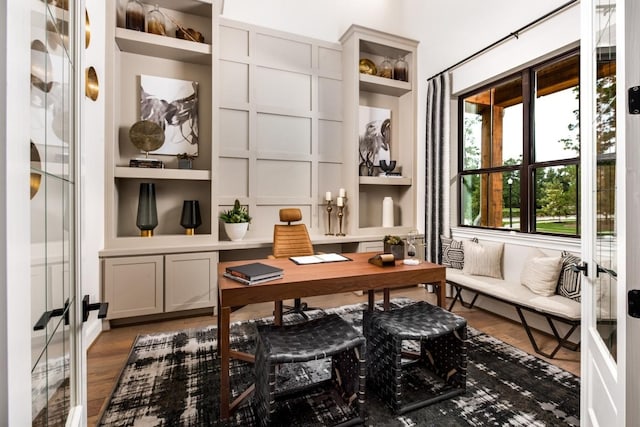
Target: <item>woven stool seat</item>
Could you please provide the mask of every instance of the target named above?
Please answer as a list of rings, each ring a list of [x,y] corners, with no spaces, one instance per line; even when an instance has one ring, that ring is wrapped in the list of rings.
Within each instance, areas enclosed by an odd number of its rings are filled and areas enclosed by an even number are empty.
[[[367,342],[368,382],[396,413],[404,413],[464,393],[466,389],[466,375],[467,357],[466,342],[467,336],[466,319],[426,302],[419,302],[409,306],[389,311],[365,312],[363,325]],[[411,353],[402,349],[407,347],[407,341],[419,342],[419,352]],[[415,386],[416,378],[424,380],[425,386]],[[418,362],[407,363],[412,358]],[[411,386],[407,385],[410,379]]]
[[[365,360],[365,337],[337,314],[333,314],[301,323],[281,326],[271,325],[261,325],[257,327],[258,334],[255,363],[256,386],[254,400],[258,419],[263,426],[275,424],[281,425],[287,421],[278,416],[278,403],[292,396],[291,390],[279,390],[276,383],[277,366],[287,363],[307,362],[331,357],[331,380],[311,385],[313,387],[330,385],[332,395],[339,395],[343,404],[353,416],[336,424],[342,426],[361,424],[364,420],[363,413],[366,365]]]

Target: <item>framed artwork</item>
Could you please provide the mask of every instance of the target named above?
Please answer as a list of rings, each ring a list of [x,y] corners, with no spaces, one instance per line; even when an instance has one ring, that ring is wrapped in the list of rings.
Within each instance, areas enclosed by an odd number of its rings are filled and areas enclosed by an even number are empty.
[[[164,131],[165,137],[164,145],[151,153],[169,155],[186,154],[192,156],[198,156],[198,82],[144,75],[140,75],[140,112],[141,120],[149,120],[158,123]]]
[[[379,166],[381,160],[390,161],[391,115],[391,110],[387,109],[363,106],[359,107],[359,147],[360,175],[373,175],[373,166]]]

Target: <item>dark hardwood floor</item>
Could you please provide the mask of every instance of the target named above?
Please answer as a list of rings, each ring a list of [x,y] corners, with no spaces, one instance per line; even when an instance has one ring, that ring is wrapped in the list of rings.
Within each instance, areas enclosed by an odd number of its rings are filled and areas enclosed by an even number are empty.
[[[87,362],[88,426],[95,426],[102,408],[106,403],[125,363],[136,335],[199,327],[214,324],[217,318],[210,316],[198,316],[150,323],[114,327],[110,330],[102,332],[88,351]],[[457,304],[454,311],[467,319],[469,326],[487,333],[529,353],[535,354],[525,332],[520,324],[479,309],[466,309]],[[305,302],[312,306],[326,308],[366,301],[366,295],[356,295],[354,292],[320,297],[306,298]],[[580,376],[580,353],[561,349],[553,360],[545,359],[551,363]],[[262,317],[271,315],[273,308],[272,302],[247,306],[233,313],[230,320],[236,321]],[[404,296],[417,300],[426,300],[435,304],[435,294],[426,292],[423,287],[412,287],[393,291],[392,296]],[[552,347],[552,337],[537,333],[542,348]],[[383,298],[381,293],[378,297]]]

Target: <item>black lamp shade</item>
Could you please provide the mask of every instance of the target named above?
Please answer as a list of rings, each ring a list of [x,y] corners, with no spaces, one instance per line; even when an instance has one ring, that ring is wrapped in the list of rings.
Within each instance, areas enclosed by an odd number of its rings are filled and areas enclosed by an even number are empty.
[[[183,202],[183,206],[181,218],[181,225],[186,229],[185,234],[194,234],[194,230],[202,224],[200,211],[199,206],[199,202],[196,200],[186,200]]]
[[[141,183],[140,185],[138,207],[136,225],[141,231],[141,236],[149,237],[153,235],[153,230],[158,224],[155,191],[155,183]]]

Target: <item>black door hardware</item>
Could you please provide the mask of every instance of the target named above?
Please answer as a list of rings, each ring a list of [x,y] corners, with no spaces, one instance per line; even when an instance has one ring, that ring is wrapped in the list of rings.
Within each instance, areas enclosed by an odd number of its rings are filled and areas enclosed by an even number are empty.
[[[108,310],[108,302],[100,303],[89,303],[90,297],[89,295],[84,295],[82,302],[82,318],[85,323],[88,319],[90,311],[98,310],[98,318],[102,319],[106,317]]]
[[[628,312],[629,316],[636,318],[640,318],[640,290],[633,289],[628,292]]]
[[[45,311],[41,316],[33,328],[35,330],[40,330],[44,329],[49,321],[52,317],[63,316],[64,314],[64,319],[65,325],[69,325],[69,309],[68,311],[69,304],[69,300],[67,299],[63,308],[56,309],[49,311]]]

